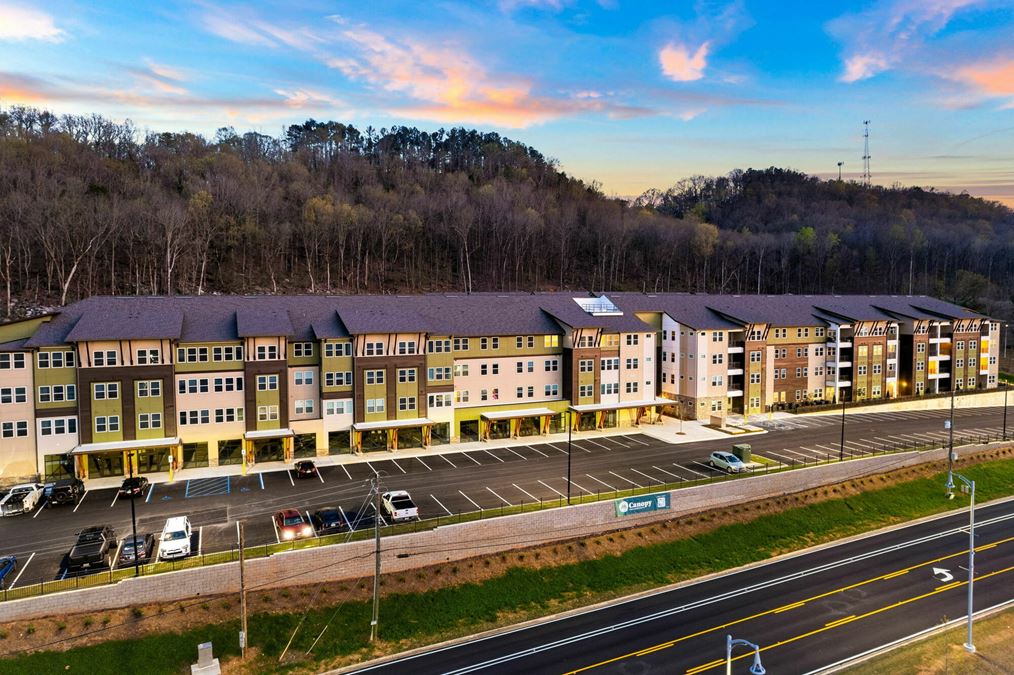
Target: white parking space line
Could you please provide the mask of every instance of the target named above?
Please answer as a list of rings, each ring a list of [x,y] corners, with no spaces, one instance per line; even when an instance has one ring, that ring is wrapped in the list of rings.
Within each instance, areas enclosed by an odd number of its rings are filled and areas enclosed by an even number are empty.
[[[830,453],[828,454],[836,455],[841,453],[841,446],[839,445],[832,447],[828,445],[819,444],[815,444],[815,447],[819,448],[824,451]],[[851,454],[846,446],[845,450],[845,454]]]
[[[561,497],[566,497],[566,495],[557,490],[543,481],[541,480],[536,481],[538,482],[544,486],[557,494]]]
[[[877,445],[868,441],[865,439],[862,441],[848,441],[848,443],[851,443],[867,449],[875,450],[877,449]]]
[[[781,454],[778,451],[767,450],[764,452],[764,456],[773,456],[779,459],[779,463],[784,465],[787,464],[792,464],[798,461],[794,459]]]
[[[820,450],[814,449],[804,446],[799,446],[799,450],[804,450],[811,454],[811,456],[823,458],[827,456],[826,452]]]
[[[615,477],[625,481],[639,488],[644,487],[639,484],[612,471],[609,471],[609,473]]]
[[[565,455],[568,455],[567,451],[557,447],[554,444],[550,443],[546,443],[547,446],[552,448]]]
[[[240,522],[238,519],[236,522],[237,544],[237,546],[238,546],[240,538]]]
[[[455,464],[448,459],[445,455],[442,454],[437,456],[443,459],[454,468],[457,468]]]
[[[532,450],[541,455],[544,457],[548,457],[548,455],[547,454],[532,446],[523,446],[525,447]]]
[[[674,462],[673,464],[678,467],[683,468],[697,475],[705,478],[709,477],[709,474],[700,472],[690,468],[689,466],[679,464]],[[699,462],[693,461],[694,464],[698,464],[700,466],[705,466],[706,470],[711,468],[707,467]]]
[[[506,462],[505,461],[487,450],[484,449],[483,451],[490,455],[492,457],[496,460],[502,463]]]
[[[339,465],[346,474],[349,480],[352,480],[351,474],[348,471],[344,464]]]
[[[580,490],[586,494],[593,494],[572,480],[568,481]],[[565,481],[567,481],[566,477],[560,477]]]
[[[366,462],[365,462],[367,466],[375,475],[379,475],[379,473],[372,464],[368,461]]]
[[[392,459],[391,461],[403,474],[407,474],[407,471],[400,466],[397,462],[396,460]]]
[[[110,564],[110,568],[114,568],[118,565],[120,558],[120,554],[124,544],[124,539],[121,538],[114,553],[112,560]]]
[[[603,437],[603,440],[609,441],[615,443],[620,446],[625,448],[629,448],[630,446],[612,437]]]
[[[89,491],[85,489],[85,491],[82,495],[80,501],[79,499],[72,512],[76,512],[83,501],[87,495]]]
[[[271,520],[276,537],[276,541],[277,543],[281,543],[280,535],[278,529],[276,521],[275,523],[275,519],[272,515]]]
[[[592,451],[579,444],[580,443],[576,440],[572,440],[570,445],[579,449],[587,453],[591,453]]]
[[[36,555],[36,552],[32,552],[28,559],[22,567],[8,588],[13,589],[16,585],[20,577]]]
[[[476,460],[470,455],[466,452],[463,452],[459,454],[462,455],[467,458],[473,462],[477,465],[481,466],[481,463]]]
[[[647,478],[652,482],[658,483],[662,483],[664,481],[660,481],[649,475],[632,467],[628,468],[634,472],[639,474]]]
[[[486,489],[490,492],[496,497],[509,506],[514,506],[514,505],[502,497],[497,493],[493,490],[487,486],[488,487]]]
[[[523,460],[527,461],[527,458],[510,448],[503,448],[505,449],[518,457]]]
[[[145,499],[145,503],[150,503],[151,498],[155,487],[155,483],[151,483],[149,487],[149,491]]]
[[[539,499],[530,493],[519,486],[515,483],[512,483],[513,487],[514,487],[526,495],[534,501],[540,501]]]
[[[114,507],[118,498],[119,494],[119,493],[118,489],[115,494],[114,498],[111,504],[110,503],[110,508]]]
[[[261,489],[263,490],[265,489],[263,476],[263,472],[259,473],[259,480]]]
[[[325,482],[321,471],[319,467],[317,468],[316,474],[321,483],[324,484]]]
[[[431,499],[433,499],[450,517],[454,514],[444,506],[434,495],[430,494]]]
[[[591,439],[582,439],[584,440],[608,451],[609,451],[613,450],[610,447]]]
[[[417,457],[414,458],[421,463],[427,470],[432,471],[432,470],[421,458]]]
[[[789,453],[790,455],[794,455],[798,458],[802,458],[808,461],[815,459],[812,455],[806,455],[802,453],[796,452],[787,448],[782,448],[781,452]]]
[[[69,570],[68,568],[64,568],[60,576],[59,580],[64,580],[68,574]]]
[[[681,481],[685,481],[685,478],[677,474],[673,473],[655,465],[652,465],[652,469],[653,468],[663,473],[678,479]]]
[[[294,482],[291,470],[286,469],[286,473],[290,481],[290,486],[291,484],[294,488]]]
[[[584,474],[589,478],[605,486],[611,490],[616,491],[616,488],[601,480],[589,474]]]
[[[642,445],[647,446],[650,444],[633,437],[627,436],[625,439],[632,442],[638,443]]]
[[[870,448],[867,447],[857,442],[849,440],[850,441],[846,441],[846,446],[850,445],[855,446],[856,451],[862,454],[871,454]]]
[[[32,517],[33,519],[37,517],[42,510],[47,500],[44,497],[40,502],[38,507]]]
[[[309,510],[306,510],[305,512],[307,520],[310,525],[313,532],[315,538],[320,538],[313,523]]]
[[[203,525],[198,528],[198,540],[197,555],[200,556],[202,551],[203,545]]]
[[[459,489],[459,494],[461,494],[467,500],[473,504],[477,509],[482,510],[483,510],[483,508],[473,500],[460,490]]]

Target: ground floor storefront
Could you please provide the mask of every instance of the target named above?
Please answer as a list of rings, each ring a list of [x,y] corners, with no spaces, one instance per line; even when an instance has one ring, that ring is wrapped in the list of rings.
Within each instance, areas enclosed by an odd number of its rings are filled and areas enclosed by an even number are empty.
[[[662,407],[673,402],[666,399],[657,398],[648,400],[611,403],[588,404],[569,406],[573,431],[590,431],[608,429],[634,427],[644,423],[654,424],[660,421]]]
[[[69,474],[71,467],[76,476],[83,479],[90,478],[126,476],[174,471],[183,465],[184,453],[179,437],[142,440],[83,444],[76,447],[66,456],[46,456],[46,477]]]
[[[429,418],[411,418],[407,419],[385,420],[370,422],[358,422],[353,424],[350,434],[350,450],[358,455],[367,452],[390,451],[412,448],[426,448],[430,446],[433,438],[434,427],[439,425]],[[438,438],[446,438],[446,433],[442,427]]]

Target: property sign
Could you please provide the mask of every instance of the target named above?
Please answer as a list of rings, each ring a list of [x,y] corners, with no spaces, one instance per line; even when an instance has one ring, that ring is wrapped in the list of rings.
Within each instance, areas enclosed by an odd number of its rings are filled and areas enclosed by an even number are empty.
[[[622,498],[614,501],[615,513],[617,517],[642,514],[659,510],[666,510],[671,508],[671,494],[667,492],[632,497]]]

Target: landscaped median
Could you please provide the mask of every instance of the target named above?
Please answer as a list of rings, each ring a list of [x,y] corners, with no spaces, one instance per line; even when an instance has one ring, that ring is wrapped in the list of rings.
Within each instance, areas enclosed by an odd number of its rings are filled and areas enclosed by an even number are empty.
[[[687,515],[625,531],[464,560],[384,576],[379,643],[369,644],[369,581],[327,583],[293,589],[255,589],[248,594],[251,605],[250,643],[255,651],[245,672],[277,672],[278,659],[295,628],[299,627],[288,653],[300,656],[284,668],[310,672],[362,660],[689,579],[885,526],[966,506],[962,497],[950,502],[942,497],[943,463],[907,467],[895,473],[861,477],[846,482],[712,512]],[[124,672],[177,673],[194,660],[196,643],[213,640],[217,655],[235,658],[238,604],[234,596],[117,611],[114,616],[75,615],[0,626],[0,653],[26,649],[68,649],[63,652],[43,651],[0,662],[0,672],[32,674],[86,668],[93,675]],[[960,460],[961,471],[976,482],[979,503],[1014,494],[1014,458],[992,461]],[[79,647],[80,642],[135,636],[150,630],[180,630]]]

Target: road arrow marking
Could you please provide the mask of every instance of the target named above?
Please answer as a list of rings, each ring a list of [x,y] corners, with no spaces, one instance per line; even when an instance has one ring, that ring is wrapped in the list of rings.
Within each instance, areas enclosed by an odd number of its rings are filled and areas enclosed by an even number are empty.
[[[946,569],[935,567],[932,570],[933,575],[938,578],[938,580],[945,583],[950,581],[954,578],[952,574]]]

